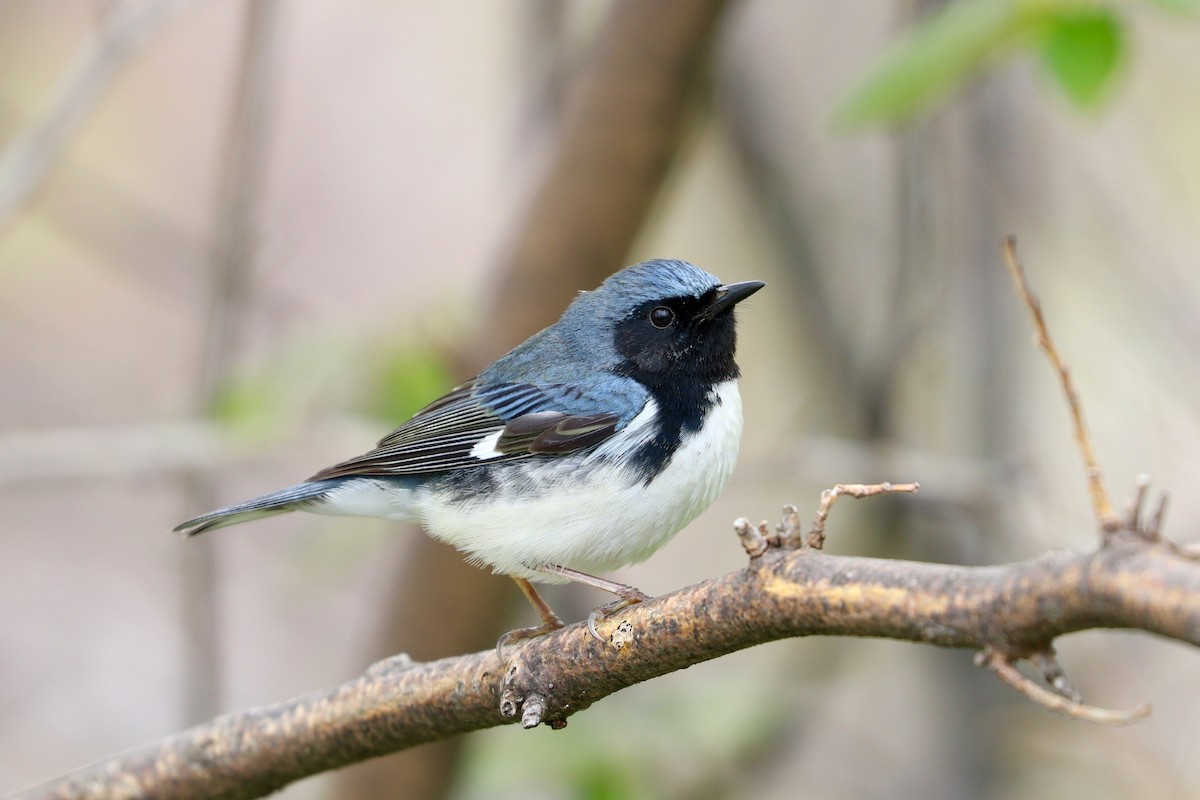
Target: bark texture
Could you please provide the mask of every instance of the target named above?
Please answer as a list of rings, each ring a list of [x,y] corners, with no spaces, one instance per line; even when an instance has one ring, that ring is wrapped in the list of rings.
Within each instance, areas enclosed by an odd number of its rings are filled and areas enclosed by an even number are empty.
[[[597,642],[581,623],[506,650],[504,662],[493,650],[421,664],[400,656],[380,662],[351,682],[273,706],[229,715],[17,795],[21,798],[199,797],[256,798],[303,777],[426,742],[515,721],[561,727],[569,716],[624,687],[761,643],[793,636],[822,635],[880,637],[979,650],[1013,659],[1046,651],[1056,636],[1091,628],[1134,628],[1200,647],[1200,564],[1166,541],[1150,541],[1133,531],[1121,531],[1092,553],[1055,552],[1027,561],[987,568],[828,555],[812,549],[769,549],[745,568],[633,607],[600,624],[607,642]]]

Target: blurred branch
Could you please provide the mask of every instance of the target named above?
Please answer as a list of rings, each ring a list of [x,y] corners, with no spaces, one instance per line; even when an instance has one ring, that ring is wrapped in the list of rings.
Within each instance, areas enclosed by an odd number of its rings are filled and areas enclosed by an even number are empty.
[[[503,347],[520,341],[551,322],[582,288],[592,288],[623,264],[681,147],[726,0],[619,0],[613,4],[579,68],[565,88],[564,116],[550,158],[492,273],[491,306],[478,324],[481,334],[462,353],[463,374],[473,374],[499,355]],[[390,595],[379,602],[384,614],[375,653],[410,652],[437,655],[474,649],[499,635],[517,594],[508,583],[467,565],[455,550],[429,537],[416,536],[408,543]],[[443,796],[448,790],[457,753],[454,742],[410,757],[375,763],[345,774],[339,783],[342,796]],[[438,614],[428,614],[432,592],[437,594]]]
[[[601,624],[608,642],[596,642],[581,623],[512,648],[503,664],[493,649],[425,664],[401,656],[378,663],[354,681],[270,707],[232,714],[14,796],[20,800],[109,797],[121,789],[123,796],[255,798],[312,774],[428,742],[521,719],[526,728],[543,722],[560,728],[570,715],[625,687],[764,642],[807,635],[879,637],[1001,654],[1007,662],[1046,651],[1054,637],[1091,628],[1137,629],[1200,647],[1200,563],[1179,555],[1173,546],[1122,529],[1091,553],[1053,552],[1032,560],[1002,566],[970,567],[828,555],[811,549],[771,549],[742,569],[630,608]]]
[[[40,480],[93,479],[158,474],[183,470],[210,470],[248,463],[294,463],[297,448],[329,454],[330,458],[364,440],[377,435],[377,419],[350,415],[305,419],[303,444],[283,431],[269,436],[241,436],[226,424],[198,419],[153,423],[69,427],[0,433],[0,485]],[[928,505],[978,508],[990,499],[990,490],[1013,465],[909,447],[895,441],[877,442],[808,434],[779,442],[777,451],[739,466],[730,486],[749,485],[781,472],[792,475],[797,484],[818,484],[832,475],[861,475],[916,474],[924,477],[922,495]]]
[[[854,349],[847,333],[848,321],[835,314],[833,276],[813,250],[814,225],[799,208],[798,189],[789,179],[782,153],[768,140],[772,126],[765,107],[775,102],[774,96],[767,97],[741,72],[729,69],[722,97],[720,120],[725,127],[738,165],[752,188],[749,194],[755,216],[763,225],[788,268],[784,275],[794,286],[788,294],[795,308],[794,316],[804,328],[803,337],[827,366],[822,372],[838,398],[859,398],[850,385],[863,374],[862,357]]]
[[[195,392],[202,411],[209,411],[228,375],[249,302],[248,282],[265,171],[266,122],[270,106],[270,80],[277,7],[275,0],[258,0],[245,5],[239,65],[215,206],[216,218],[211,266],[211,286],[205,321],[206,326]],[[184,716],[189,721],[211,716],[220,704],[220,649],[215,546],[189,548],[184,554],[181,583],[184,642],[182,662],[184,666]],[[215,504],[211,478],[203,473],[184,474],[188,509],[210,507]]]
[[[620,0],[614,6],[570,95],[559,143],[501,265],[488,334],[481,348],[494,351],[497,343],[519,341],[550,321],[539,313],[535,322],[516,310],[539,307],[562,308],[584,287],[594,286],[623,264],[680,147],[699,82],[726,0]],[[479,360],[485,364],[498,353],[492,352]]]
[[[120,2],[103,19],[99,32],[82,51],[55,90],[45,109],[31,125],[14,139],[0,156],[0,236],[4,232],[55,163],[72,135],[125,63],[177,13],[195,0],[147,0],[143,2]]]
[[[55,480],[143,474],[165,470],[206,467],[234,462],[237,443],[226,427],[202,420],[169,423],[65,428],[26,432],[11,432],[0,435],[0,484],[33,480]]]
[[[739,466],[732,480],[752,485],[773,475],[788,474],[797,485],[820,484],[833,476],[854,475],[872,479],[882,475],[921,475],[923,504],[929,506],[981,509],[991,503],[994,489],[1017,466],[1003,461],[943,453],[909,446],[891,439],[858,440],[810,433],[793,439],[780,440],[774,452],[765,454]]]

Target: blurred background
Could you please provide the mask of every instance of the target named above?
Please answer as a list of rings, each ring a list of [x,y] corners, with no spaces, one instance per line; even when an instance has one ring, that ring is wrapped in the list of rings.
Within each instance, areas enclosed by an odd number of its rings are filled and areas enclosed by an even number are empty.
[[[271,703],[351,678],[374,660],[402,651],[424,660],[490,647],[500,632],[535,620],[512,582],[463,565],[457,554],[413,530],[376,521],[288,515],[186,541],[168,530],[194,513],[286,485],[366,448],[414,410],[556,317],[574,294],[626,264],[652,257],[687,258],[728,281],[765,279],[771,286],[739,309],[746,428],[739,468],[719,502],[647,562],[615,576],[655,595],[744,566],[730,522],[739,515],[775,520],[784,502],[814,510],[821,489],[838,482],[920,480],[920,496],[839,504],[831,519],[828,551],[988,565],[1096,542],[1062,397],[1002,269],[1000,236],[1013,232],[1062,350],[1074,370],[1113,497],[1126,498],[1141,471],[1174,492],[1167,533],[1192,540],[1200,517],[1200,358],[1200,21],[1188,0],[1111,4],[1005,1],[796,3],[778,0],[412,2],[289,0],[3,0],[0,12],[0,791],[17,789],[230,710]],[[1034,706],[971,665],[971,654],[894,642],[810,639],[773,643],[629,689],[572,718],[565,731],[496,729],[303,781],[282,798],[840,798],[1197,797],[1197,653],[1144,635],[1090,632],[1058,643],[1064,665],[1089,702],[1117,708],[1152,702],[1150,720],[1118,731],[1066,720]],[[571,586],[547,594],[562,616],[578,620],[603,597]]]

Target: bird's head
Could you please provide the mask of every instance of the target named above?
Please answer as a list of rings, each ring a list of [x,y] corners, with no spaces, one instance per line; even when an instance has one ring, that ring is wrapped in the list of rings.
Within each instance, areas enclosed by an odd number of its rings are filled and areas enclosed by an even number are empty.
[[[609,277],[598,289],[580,295],[559,321],[566,334],[592,340],[615,358],[613,369],[648,386],[661,385],[687,375],[705,378],[714,382],[738,377],[734,357],[736,341],[734,307],[766,284],[757,280],[724,285],[711,274],[679,260],[653,260],[631,266]]]

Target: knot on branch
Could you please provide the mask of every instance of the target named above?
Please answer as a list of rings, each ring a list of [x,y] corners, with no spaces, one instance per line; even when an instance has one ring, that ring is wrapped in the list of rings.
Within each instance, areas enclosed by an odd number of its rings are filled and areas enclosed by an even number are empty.
[[[526,662],[520,655],[516,655],[505,671],[499,706],[500,714],[507,719],[520,719],[520,723],[524,729],[534,728],[543,723],[556,730],[566,728],[568,715],[574,711],[569,701],[556,695],[554,682],[543,679],[540,669]]]

